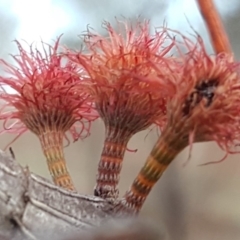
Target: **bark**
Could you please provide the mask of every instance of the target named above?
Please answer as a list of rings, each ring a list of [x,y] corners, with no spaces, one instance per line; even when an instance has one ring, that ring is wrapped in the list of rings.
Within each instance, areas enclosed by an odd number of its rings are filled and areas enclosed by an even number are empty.
[[[114,206],[100,198],[92,196],[86,196],[70,192],[53,185],[49,181],[31,173],[27,168],[23,168],[14,159],[0,151],[0,240],[7,240],[38,239],[64,240],[79,239],[109,239],[163,239],[156,228],[152,229],[152,224],[147,225],[136,219],[125,219],[118,217],[122,215],[114,211]]]

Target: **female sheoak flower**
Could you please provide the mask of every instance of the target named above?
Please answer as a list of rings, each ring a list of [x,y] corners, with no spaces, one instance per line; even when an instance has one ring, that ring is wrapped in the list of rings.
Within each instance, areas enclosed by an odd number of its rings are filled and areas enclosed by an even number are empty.
[[[239,63],[233,62],[233,59],[227,54],[222,53],[214,56],[209,56],[206,52],[201,38],[199,36],[197,44],[193,44],[190,40],[183,36],[184,42],[184,46],[188,51],[187,55],[181,54],[182,58],[180,60],[182,67],[181,73],[175,75],[177,86],[177,91],[175,96],[168,102],[167,115],[168,117],[166,126],[150,154],[146,162],[129,190],[121,201],[120,205],[134,212],[138,212],[141,208],[147,196],[164,171],[176,156],[180,152],[188,145],[192,146],[193,142],[215,141],[227,154],[232,153],[234,148],[240,139],[240,117],[239,113],[240,109],[240,96]]]
[[[111,201],[118,197],[118,184],[122,163],[129,139],[135,134],[147,128],[152,124],[157,123],[161,126],[165,125],[166,115],[166,99],[172,90],[173,84],[163,81],[164,74],[157,76],[157,72],[152,66],[154,61],[158,61],[159,65],[163,69],[168,69],[168,64],[172,64],[175,62],[165,57],[169,52],[174,44],[171,42],[167,46],[165,41],[167,37],[165,30],[151,35],[148,22],[138,23],[134,27],[126,23],[117,22],[117,33],[110,24],[105,21],[104,25],[108,33],[108,38],[89,31],[85,38],[85,44],[90,54],[84,54],[76,52],[68,52],[69,59],[83,66],[90,76],[89,83],[87,87],[96,104],[96,108],[105,125],[105,140],[100,162],[98,166],[97,184],[95,188],[94,194]]]
[[[23,49],[19,42],[16,41],[20,54],[13,57],[18,66],[14,66],[2,60],[0,62],[1,67],[3,67],[8,75],[4,76],[0,76],[0,83],[2,90],[0,94],[1,105],[0,114],[0,119],[4,121],[4,132],[18,133],[17,137],[29,130],[38,136],[44,153],[46,157],[49,170],[55,184],[62,187],[70,190],[74,190],[73,184],[68,172],[64,158],[63,147],[64,138],[68,139],[65,133],[69,132],[75,140],[88,134],[89,121],[94,118],[91,112],[91,105],[87,102],[88,98],[87,94],[83,92],[76,91],[76,84],[80,85],[80,80],[76,73],[77,67],[63,59],[57,52],[60,38],[58,38],[54,46],[42,43],[43,53],[31,46],[29,52]],[[9,93],[4,89],[11,88],[15,93]],[[6,126],[8,121],[12,123],[9,127]]]

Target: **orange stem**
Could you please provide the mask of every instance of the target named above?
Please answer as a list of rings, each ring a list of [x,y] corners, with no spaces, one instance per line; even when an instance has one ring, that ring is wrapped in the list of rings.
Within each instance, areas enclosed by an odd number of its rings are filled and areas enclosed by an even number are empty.
[[[227,53],[232,54],[232,51],[229,39],[224,27],[220,16],[213,2],[213,0],[197,0],[198,5],[200,9],[202,16],[203,17],[205,21],[211,38],[212,44],[214,48],[216,53],[220,53],[223,52]]]
[[[42,147],[44,154],[46,157],[49,170],[53,180],[56,185],[61,187],[72,191],[75,190],[72,180],[68,171],[64,157],[63,148],[63,133],[61,132],[46,130],[46,131],[39,135],[39,137]]]

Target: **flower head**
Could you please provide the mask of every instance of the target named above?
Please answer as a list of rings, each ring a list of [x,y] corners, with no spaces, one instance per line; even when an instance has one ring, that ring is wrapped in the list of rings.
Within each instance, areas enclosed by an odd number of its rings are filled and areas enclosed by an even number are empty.
[[[76,73],[79,71],[77,67],[71,63],[66,61],[58,52],[60,38],[58,38],[54,46],[42,43],[42,52],[30,45],[30,52],[26,51],[18,41],[16,41],[19,51],[19,55],[12,56],[17,66],[12,65],[3,60],[0,61],[0,64],[9,76],[0,76],[1,93],[0,98],[3,102],[0,112],[0,119],[5,121],[5,131],[12,132],[20,134],[24,132],[28,129],[38,135],[48,129],[58,130],[64,132],[70,131],[74,139],[82,137],[87,133],[83,131],[88,129],[88,123],[95,117],[91,112],[91,105],[88,101],[88,95],[83,91],[80,93],[76,91],[76,85],[82,84]],[[17,120],[9,127],[6,126],[6,122],[10,120]],[[4,89],[11,88],[15,93],[9,93]]]
[[[170,102],[168,111],[169,113],[168,127],[173,128],[185,139],[189,138],[192,143],[198,141],[216,141],[221,148],[227,152],[231,152],[233,148],[239,141],[240,133],[239,129],[240,117],[240,105],[239,72],[239,63],[234,62],[231,55],[223,53],[215,55],[207,55],[202,39],[198,35],[197,40],[197,44],[193,44],[187,37],[183,36],[184,47],[189,52],[185,55],[179,50],[182,57],[182,70],[181,76],[175,76],[178,81],[178,89],[174,98]]]
[[[154,35],[150,34],[149,22],[146,21],[142,23],[138,22],[135,27],[125,22],[117,22],[117,32],[107,21],[103,24],[107,31],[109,37],[101,36],[100,34],[88,31],[84,40],[86,46],[89,53],[85,54],[74,52],[68,52],[69,59],[83,66],[89,75],[90,78],[88,88],[96,104],[96,107],[105,124],[114,127],[118,126],[133,134],[145,129],[153,123],[164,125],[166,113],[166,98],[173,92],[172,85],[168,85],[164,78],[164,74],[169,73],[168,68],[169,64],[174,65],[175,63],[172,59],[166,57],[170,51],[174,44],[171,42],[166,46],[167,36],[165,30],[158,32],[156,31]],[[152,62],[158,62],[162,67],[161,77],[153,66]],[[166,88],[171,89],[171,91],[167,91]]]

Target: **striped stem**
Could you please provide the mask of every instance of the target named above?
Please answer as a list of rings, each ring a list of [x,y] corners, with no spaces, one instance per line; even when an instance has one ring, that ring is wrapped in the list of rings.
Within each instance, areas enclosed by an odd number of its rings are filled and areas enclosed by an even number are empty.
[[[57,131],[45,130],[43,133],[38,136],[40,140],[43,151],[45,156],[46,156],[48,167],[54,183],[58,186],[73,191],[75,190],[72,180],[68,171],[64,157],[63,148],[63,133],[59,131]]]
[[[120,173],[122,168],[122,164],[124,156],[127,146],[127,144],[132,135],[128,132],[114,127],[106,126],[106,129],[104,145],[100,161],[99,160],[97,179],[97,183],[94,190],[94,195],[99,196],[105,199],[112,200],[118,198],[119,193],[118,186]]]
[[[134,181],[129,191],[125,195],[121,203],[122,206],[136,213],[140,210],[143,204],[146,199],[152,188],[159,179],[163,173],[170,164],[174,159],[188,144],[188,142],[184,140],[180,141],[180,137],[173,134],[174,138],[171,137],[171,131],[166,131],[166,134],[161,135],[151,152],[146,161],[143,167]]]
[[[220,53],[223,52],[232,54],[232,51],[228,36],[222,23],[221,18],[213,2],[213,0],[197,0],[198,5],[200,9],[202,16],[206,23],[211,39],[213,47],[214,48],[216,53]]]

